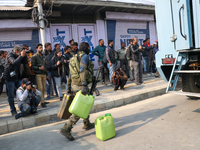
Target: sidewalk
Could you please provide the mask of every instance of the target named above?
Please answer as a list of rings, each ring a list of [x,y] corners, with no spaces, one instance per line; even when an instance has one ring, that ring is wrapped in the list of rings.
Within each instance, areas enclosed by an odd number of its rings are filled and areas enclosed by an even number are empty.
[[[123,92],[122,90],[114,91],[111,85],[104,86],[100,84],[97,86],[101,94],[100,96],[96,97],[95,98],[95,102],[91,111],[91,113],[107,109],[109,109],[132,103],[146,99],[164,94],[167,86],[167,83],[162,80],[159,78],[150,77],[144,76],[143,81],[144,79],[144,84],[137,86],[132,82],[128,81],[127,86],[126,84],[125,89]],[[46,108],[42,108],[40,105],[38,108],[38,115],[30,115],[16,120],[11,114],[7,100],[7,96],[4,92],[0,97],[0,135],[3,134],[12,132],[23,129],[41,125],[50,123],[58,121],[61,121],[61,119],[57,117],[57,115],[61,102],[57,97],[51,97],[51,100],[48,100],[49,103]],[[17,109],[18,108],[17,103],[15,105]],[[63,89],[63,93],[65,92]],[[19,112],[19,110],[16,111]]]

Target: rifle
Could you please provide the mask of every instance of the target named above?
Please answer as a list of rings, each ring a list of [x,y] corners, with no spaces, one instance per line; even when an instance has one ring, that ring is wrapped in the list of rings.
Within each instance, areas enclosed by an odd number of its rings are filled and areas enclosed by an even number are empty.
[[[100,80],[98,80],[100,72],[100,69],[98,69],[96,75],[97,76],[93,76],[93,80],[92,85],[90,91],[90,93],[88,94],[93,95],[93,92],[95,92],[96,96],[99,96],[100,94],[99,90],[96,88],[97,84]]]

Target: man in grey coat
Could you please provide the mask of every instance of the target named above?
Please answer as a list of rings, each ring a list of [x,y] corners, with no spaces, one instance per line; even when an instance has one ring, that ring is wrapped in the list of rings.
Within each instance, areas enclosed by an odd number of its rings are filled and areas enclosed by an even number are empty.
[[[132,42],[133,43],[129,48],[127,51],[126,55],[128,60],[131,62],[132,60],[132,65],[134,69],[135,81],[136,84],[139,85],[142,83],[143,83],[142,78],[142,69],[141,56],[142,46],[138,46],[138,42],[137,38],[133,38],[133,40],[129,42]]]

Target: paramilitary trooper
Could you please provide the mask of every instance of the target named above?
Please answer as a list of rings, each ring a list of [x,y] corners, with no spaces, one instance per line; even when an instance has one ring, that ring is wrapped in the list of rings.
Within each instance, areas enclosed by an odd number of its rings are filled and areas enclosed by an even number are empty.
[[[88,43],[84,42],[82,42],[79,46],[80,49],[79,50],[78,54],[75,54],[70,60],[69,66],[70,70],[72,89],[74,95],[79,91],[81,90],[84,95],[88,94],[88,84],[92,82],[93,70],[94,65],[90,59],[89,58],[90,46]],[[75,140],[74,139],[74,138],[71,134],[71,129],[73,128],[72,126],[76,124],[79,120],[81,118],[77,116],[73,114],[72,114],[66,124],[61,128],[60,133],[63,135],[71,141]],[[94,128],[94,123],[90,123],[89,119],[89,115],[88,118],[83,121],[85,131],[86,130],[88,130]]]

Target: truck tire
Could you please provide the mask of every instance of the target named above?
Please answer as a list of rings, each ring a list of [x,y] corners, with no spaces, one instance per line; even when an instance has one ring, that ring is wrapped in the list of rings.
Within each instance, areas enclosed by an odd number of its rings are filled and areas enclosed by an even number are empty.
[[[200,77],[193,74],[182,74],[182,91],[185,92],[200,93],[200,87],[199,85],[200,83],[198,83],[199,81],[197,80],[197,76],[198,78]],[[192,99],[199,99],[198,97],[186,96]]]

